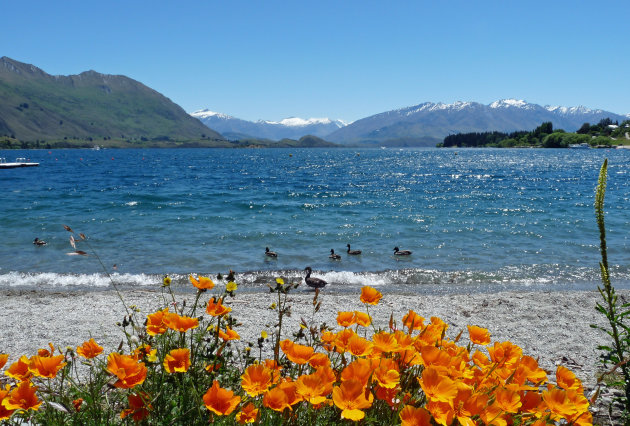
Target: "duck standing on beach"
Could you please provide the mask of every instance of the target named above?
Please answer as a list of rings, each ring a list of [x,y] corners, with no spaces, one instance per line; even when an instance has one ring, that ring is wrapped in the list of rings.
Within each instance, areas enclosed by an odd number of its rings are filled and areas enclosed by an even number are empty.
[[[312,271],[311,267],[310,266],[305,268],[306,273],[305,281],[306,285],[312,288],[316,288],[316,289],[325,287],[328,283],[324,280],[319,278],[312,277],[310,276]]]
[[[45,241],[41,240],[38,240],[40,239],[36,237],[33,242],[34,245],[39,246],[43,246],[47,244]]]
[[[265,254],[265,255],[269,257],[276,258],[278,256],[276,252],[270,251],[268,247],[266,247]]]
[[[350,244],[347,244],[347,253],[350,255],[359,255],[363,252],[360,250],[351,250],[351,248]]]
[[[398,246],[397,248],[396,246],[394,249],[394,255],[399,256],[404,256],[411,255],[412,253],[411,251],[407,250],[399,250]]]
[[[334,249],[331,249],[330,252],[329,258],[333,260],[340,260],[341,258],[342,257],[338,254],[336,254],[334,253]]]

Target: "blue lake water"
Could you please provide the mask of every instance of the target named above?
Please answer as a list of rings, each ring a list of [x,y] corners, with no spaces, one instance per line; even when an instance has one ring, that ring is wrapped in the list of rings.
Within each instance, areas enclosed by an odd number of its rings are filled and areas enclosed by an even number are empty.
[[[298,281],[307,265],[330,283],[329,291],[351,291],[366,284],[403,292],[419,293],[518,290],[593,289],[599,282],[599,241],[593,205],[598,173],[604,158],[609,158],[609,181],[606,200],[609,258],[616,286],[630,287],[630,150],[453,149],[270,149],[258,150],[200,149],[0,151],[0,157],[26,157],[41,164],[35,168],[0,170],[1,209],[0,288],[104,288],[110,285],[96,256],[67,256],[72,250],[64,224],[88,236],[89,244],[79,243],[78,249],[95,253],[117,282],[124,287],[158,286],[164,273],[173,276],[178,284],[185,285],[188,272],[214,276],[234,269],[242,289],[263,289],[276,275]],[[413,255],[403,258],[393,256],[394,246],[413,251]],[[347,243],[364,252],[359,256],[348,256],[345,252]],[[275,261],[264,257],[265,246],[280,254]],[[343,256],[339,262],[328,259],[330,248]],[[35,236],[48,242],[43,248],[31,244]]]

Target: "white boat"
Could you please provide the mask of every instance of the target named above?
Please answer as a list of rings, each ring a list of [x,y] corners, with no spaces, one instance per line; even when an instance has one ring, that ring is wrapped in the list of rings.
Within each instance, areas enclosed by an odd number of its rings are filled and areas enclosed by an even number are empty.
[[[573,149],[590,149],[590,147],[588,143],[581,143],[579,144],[569,144],[568,148]]]
[[[28,162],[26,158],[16,158],[15,162],[6,162],[6,158],[0,158],[0,169],[18,168],[23,167],[34,167],[39,166],[39,163],[32,162]]]

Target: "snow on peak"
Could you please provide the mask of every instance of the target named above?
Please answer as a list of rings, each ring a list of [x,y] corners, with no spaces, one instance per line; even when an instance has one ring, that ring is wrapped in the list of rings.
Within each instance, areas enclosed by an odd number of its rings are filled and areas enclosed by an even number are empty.
[[[511,107],[522,108],[526,108],[530,107],[530,104],[523,100],[511,99],[505,99],[497,101],[496,101],[490,104],[490,108],[507,108]]]
[[[544,107],[546,110],[564,115],[579,114],[589,114],[593,113],[598,114],[604,112],[601,110],[593,110],[589,108],[582,106],[573,107],[553,106],[548,105]]]
[[[200,110],[190,113],[190,115],[199,119],[203,119],[211,117],[216,117],[222,119],[229,119],[234,117],[221,113],[211,111],[208,109],[202,109],[204,110]]]
[[[448,104],[440,102],[436,103],[431,102],[427,102],[420,104],[416,106],[404,108],[397,110],[403,113],[407,116],[409,116],[422,111],[454,110],[458,111],[466,108],[471,106],[474,103],[470,102],[456,101],[456,102]]]
[[[282,120],[278,122],[274,121],[263,121],[268,124],[279,125],[290,127],[302,127],[321,124],[322,125],[335,124],[339,127],[342,127],[346,124],[338,120],[334,121],[328,118],[314,118],[304,119],[297,117],[290,117]]]

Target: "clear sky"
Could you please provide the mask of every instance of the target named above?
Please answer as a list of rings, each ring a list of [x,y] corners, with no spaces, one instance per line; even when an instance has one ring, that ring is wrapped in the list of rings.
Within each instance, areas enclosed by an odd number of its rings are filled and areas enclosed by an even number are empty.
[[[127,75],[158,91],[190,112],[205,108],[250,120],[280,120],[289,116],[336,118],[351,121],[381,112],[426,102],[476,101],[486,104],[499,99],[516,98],[543,105],[586,106],[623,114],[630,114],[630,1],[510,1],[412,1],[326,0],[310,1],[238,0],[170,1],[118,0],[98,1],[1,1],[0,55],[35,65],[52,74],[76,74],[91,69],[102,73]]]

